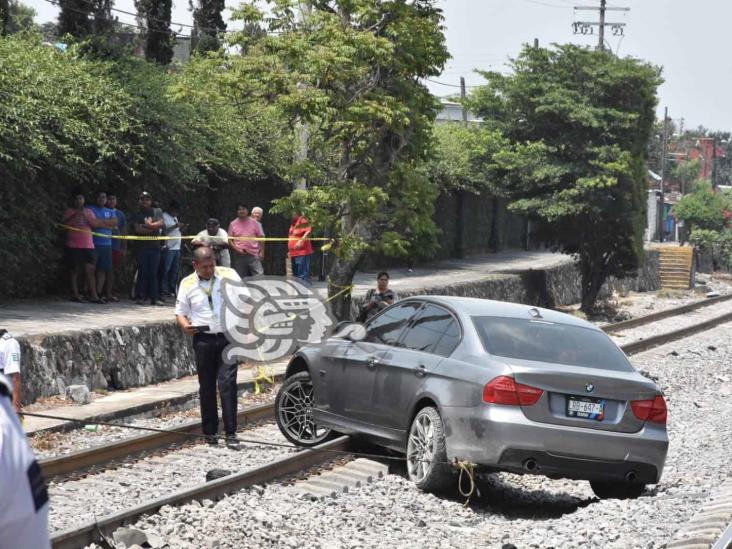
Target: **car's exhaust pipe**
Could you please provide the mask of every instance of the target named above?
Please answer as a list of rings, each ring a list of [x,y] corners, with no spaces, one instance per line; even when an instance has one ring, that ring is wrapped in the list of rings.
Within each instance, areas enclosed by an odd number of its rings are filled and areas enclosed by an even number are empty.
[[[524,469],[530,472],[536,471],[537,467],[536,459],[530,458],[526,460],[525,460],[523,464]]]
[[[637,478],[637,475],[635,471],[629,471],[625,476],[626,481],[631,483],[636,482]]]

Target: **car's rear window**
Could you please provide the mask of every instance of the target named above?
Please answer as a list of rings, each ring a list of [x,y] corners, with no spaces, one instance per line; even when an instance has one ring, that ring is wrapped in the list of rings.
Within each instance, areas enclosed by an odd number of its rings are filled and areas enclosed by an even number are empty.
[[[564,364],[619,371],[633,371],[632,367],[623,353],[604,333],[582,327],[536,320],[483,316],[475,316],[473,321],[485,348],[489,354],[508,358]]]

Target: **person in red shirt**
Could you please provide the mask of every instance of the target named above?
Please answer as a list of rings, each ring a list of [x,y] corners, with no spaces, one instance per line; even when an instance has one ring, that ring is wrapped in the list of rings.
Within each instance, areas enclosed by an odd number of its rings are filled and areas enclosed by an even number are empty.
[[[289,230],[288,251],[293,264],[293,274],[304,282],[310,284],[310,262],[313,251],[312,243],[309,238],[312,232],[312,228],[307,219],[302,213],[297,213],[293,220]]]
[[[258,238],[263,238],[264,236],[260,223],[249,216],[248,207],[242,204],[237,204],[237,218],[231,222],[227,231],[230,239],[230,246],[232,253],[232,266],[242,279],[249,276],[261,276],[264,272],[262,264],[263,248]],[[244,237],[238,239],[231,237]]]
[[[79,293],[78,276],[82,269],[85,273],[87,286],[91,302],[96,303],[106,303],[98,297],[95,278],[95,265],[96,259],[92,233],[92,229],[103,228],[112,228],[117,224],[117,219],[98,219],[90,208],[85,207],[85,197],[81,191],[72,192],[73,207],[66,209],[62,217],[62,224],[70,228],[66,230],[66,259],[70,274],[70,282],[72,294],[72,301],[79,302],[84,301]]]

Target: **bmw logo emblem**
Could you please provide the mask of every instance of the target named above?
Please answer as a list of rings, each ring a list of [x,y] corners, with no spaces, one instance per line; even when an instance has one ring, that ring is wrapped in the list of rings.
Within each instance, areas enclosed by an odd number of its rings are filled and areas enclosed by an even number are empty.
[[[591,383],[587,383],[586,386],[586,390],[588,393],[593,391],[594,389],[594,385]]]

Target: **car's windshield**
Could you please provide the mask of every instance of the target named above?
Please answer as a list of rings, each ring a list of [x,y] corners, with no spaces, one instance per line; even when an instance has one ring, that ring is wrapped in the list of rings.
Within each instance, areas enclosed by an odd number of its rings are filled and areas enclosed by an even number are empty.
[[[536,320],[484,316],[475,316],[473,322],[488,354],[510,358],[555,363],[621,371],[633,371],[632,367],[622,351],[602,332],[582,327]]]

